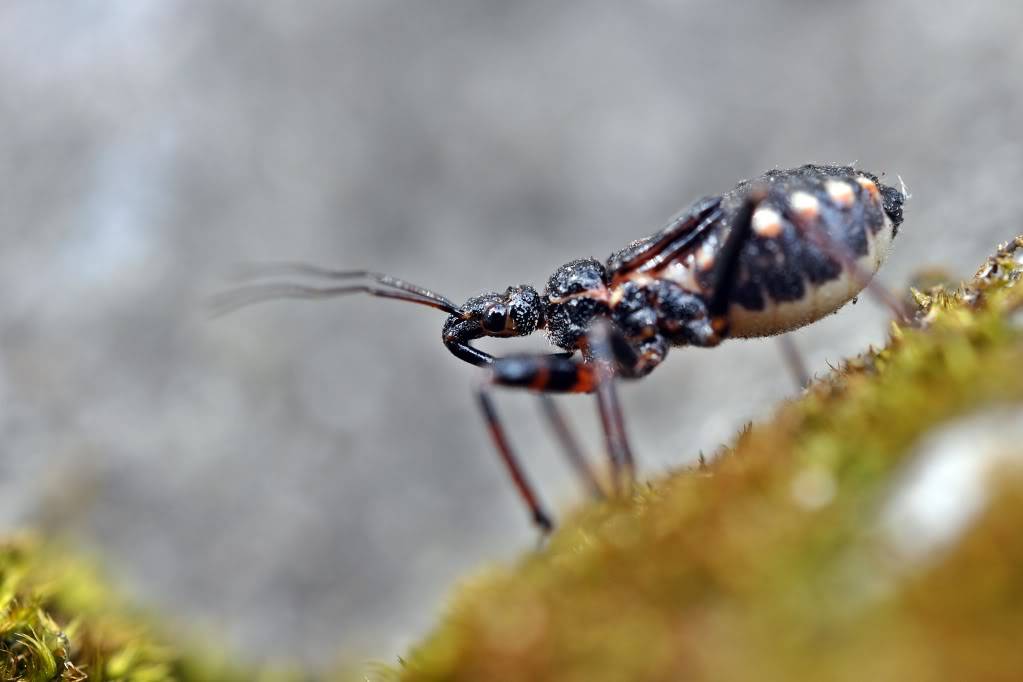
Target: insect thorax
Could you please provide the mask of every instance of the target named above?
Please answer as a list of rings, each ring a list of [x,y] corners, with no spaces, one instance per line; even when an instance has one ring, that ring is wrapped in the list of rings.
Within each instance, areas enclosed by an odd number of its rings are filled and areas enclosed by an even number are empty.
[[[563,265],[549,279],[545,296],[545,313],[547,334],[553,344],[569,350],[578,348],[596,317],[608,317],[627,340],[638,348],[647,345],[664,346],[664,353],[668,345],[709,345],[714,335],[709,323],[705,301],[700,294],[690,291],[669,280],[644,277],[609,283],[605,266],[594,259],[582,259]]]
[[[581,339],[586,335],[594,318],[609,315],[609,295],[606,270],[603,264],[592,258],[573,261],[562,266],[549,278],[544,298],[547,335],[551,343],[567,350],[572,350],[578,347]]]

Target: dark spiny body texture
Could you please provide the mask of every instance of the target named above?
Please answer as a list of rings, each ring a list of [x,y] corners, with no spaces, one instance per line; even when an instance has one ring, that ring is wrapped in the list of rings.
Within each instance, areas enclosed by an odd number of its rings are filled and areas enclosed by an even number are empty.
[[[717,253],[744,208],[757,193],[749,234],[740,247],[734,281],[728,284],[728,336],[766,336],[801,326],[830,313],[855,296],[863,286],[840,262],[808,235],[814,230],[847,253],[867,274],[873,274],[884,258],[890,241],[902,220],[902,193],[880,183],[875,175],[849,167],[809,165],[794,169],[770,171],[757,178],[744,181],[723,196],[699,200],[669,224],[665,231],[637,241],[611,256],[605,265],[593,259],[576,260],[559,268],[549,280],[544,298],[547,335],[553,344],[569,350],[578,348],[594,318],[607,316],[639,352],[659,361],[671,345],[715,346],[722,338],[711,329],[707,304],[713,290]],[[674,226],[711,206],[719,212],[689,243],[654,268],[626,267]],[[697,230],[678,231],[683,238]]]

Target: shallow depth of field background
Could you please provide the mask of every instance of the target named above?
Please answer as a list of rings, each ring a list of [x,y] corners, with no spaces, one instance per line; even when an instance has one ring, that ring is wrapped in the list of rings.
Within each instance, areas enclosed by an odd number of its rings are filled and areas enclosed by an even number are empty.
[[[254,660],[287,656],[323,664],[339,653],[392,658],[428,629],[453,582],[483,562],[508,560],[536,538],[496,459],[470,396],[478,371],[452,358],[438,341],[444,315],[426,308],[372,299],[276,303],[211,320],[203,303],[239,262],[294,258],[339,267],[373,267],[434,288],[455,300],[525,281],[541,287],[555,267],[576,257],[599,257],[653,231],[687,202],[775,166],[852,161],[911,190],[904,227],[881,279],[897,287],[924,266],[940,265],[955,277],[967,277],[996,243],[1022,231],[1023,5],[990,0],[936,7],[928,1],[843,3],[616,2],[315,0],[300,2],[9,0],[0,5],[0,518],[3,531],[39,524],[98,552],[131,595],[205,631],[226,631],[229,643]],[[773,341],[765,340],[676,352],[650,378],[622,390],[629,428],[645,474],[655,475],[715,449],[794,390]],[[546,500],[561,512],[581,496],[526,394],[502,393],[498,404]],[[815,371],[884,338],[887,312],[866,299],[793,336]],[[600,441],[590,398],[562,399],[595,455]],[[539,339],[485,345],[494,350],[544,348]]]

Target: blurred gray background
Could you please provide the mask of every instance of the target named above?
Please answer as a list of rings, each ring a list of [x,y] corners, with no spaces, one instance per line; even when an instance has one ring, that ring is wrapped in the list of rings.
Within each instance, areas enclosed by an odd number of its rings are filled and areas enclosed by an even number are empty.
[[[900,286],[920,267],[939,264],[958,277],[968,276],[996,243],[1023,229],[1021,126],[1023,119],[1023,4],[993,0],[937,6],[931,2],[618,2],[310,0],[300,2],[3,0],[0,11],[0,513],[5,531],[37,524],[99,550],[114,576],[143,601],[209,631],[226,630],[231,644],[255,659],[291,656],[322,665],[339,653],[392,658],[427,631],[455,581],[485,562],[507,561],[536,540],[489,444],[469,393],[477,371],[455,360],[439,343],[442,313],[375,299],[274,303],[211,321],[203,303],[238,262],[290,259],[392,272],[457,299],[524,281],[540,286],[557,266],[576,257],[599,257],[653,231],[691,200],[774,166],[854,161],[870,171],[902,176],[914,196],[882,280]],[[795,393],[772,340],[677,352],[646,381],[625,386],[623,400],[638,455],[648,476],[683,465],[729,441],[737,428]],[[505,392],[499,405],[547,501],[563,513],[580,495],[527,395]],[[793,336],[814,371],[884,339],[887,312],[866,300]],[[594,452],[600,439],[589,398],[562,399]],[[493,350],[543,348],[539,338],[485,346]]]

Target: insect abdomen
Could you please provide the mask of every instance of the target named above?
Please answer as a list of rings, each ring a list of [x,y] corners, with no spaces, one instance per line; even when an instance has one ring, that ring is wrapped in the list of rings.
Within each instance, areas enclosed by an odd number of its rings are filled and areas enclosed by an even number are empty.
[[[803,326],[833,312],[855,297],[863,289],[864,275],[872,275],[883,262],[901,219],[902,193],[880,184],[875,176],[851,167],[805,166],[794,170],[774,171],[742,184],[723,197],[726,216],[722,224],[734,229],[729,222],[755,186],[768,192],[753,212],[750,238],[741,250],[740,264],[729,310],[730,336],[751,337],[772,335]],[[839,249],[845,249],[859,272],[854,272],[818,246],[824,239]]]

